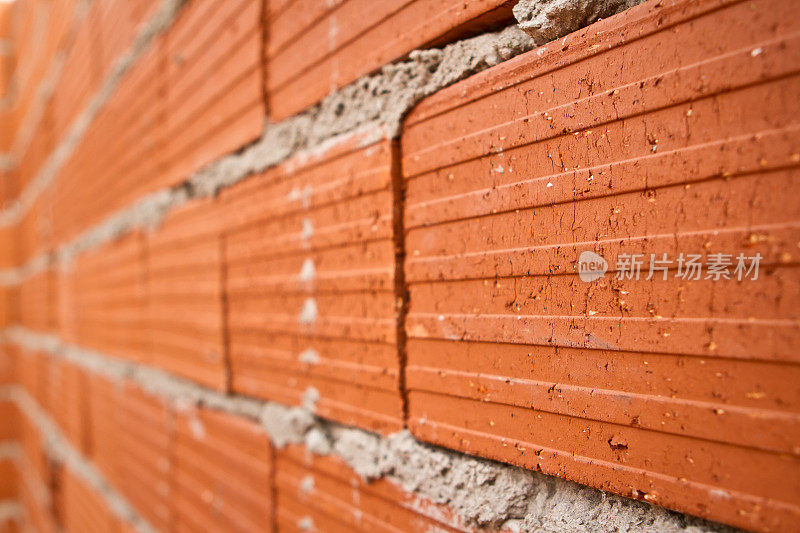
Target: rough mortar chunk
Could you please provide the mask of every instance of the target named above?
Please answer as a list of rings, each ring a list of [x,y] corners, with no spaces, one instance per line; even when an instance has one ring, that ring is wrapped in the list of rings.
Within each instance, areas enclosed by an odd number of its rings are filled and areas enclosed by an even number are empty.
[[[645,0],[521,0],[512,9],[520,28],[532,37],[538,47],[580,29],[600,19],[608,17],[643,2]]]

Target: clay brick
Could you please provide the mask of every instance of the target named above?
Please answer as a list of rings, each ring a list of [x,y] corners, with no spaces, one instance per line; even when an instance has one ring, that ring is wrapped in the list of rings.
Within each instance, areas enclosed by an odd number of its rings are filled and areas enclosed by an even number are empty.
[[[16,405],[13,401],[0,401],[0,443],[17,440],[19,437],[19,413]]]
[[[120,479],[117,468],[118,442],[120,438],[118,428],[119,412],[119,396],[123,388],[121,384],[112,382],[97,374],[87,374],[87,389],[88,403],[87,416],[89,451],[87,455],[108,480],[113,483]]]
[[[86,375],[80,368],[73,364],[52,357],[48,359],[45,391],[46,399],[45,407],[58,425],[66,439],[70,442],[75,449],[83,453],[88,453],[89,434],[86,414],[88,410],[88,400],[86,393],[88,384]]]
[[[18,490],[18,466],[14,460],[7,458],[0,458],[0,501],[17,500]]]
[[[47,397],[46,385],[47,365],[47,356],[42,353],[28,350],[23,348],[16,348],[17,360],[17,374],[19,383],[27,393],[33,399],[40,405],[45,405]]]
[[[147,307],[146,290],[145,248],[142,235],[137,233],[128,235],[118,240],[81,254],[70,266],[74,278],[72,285],[74,293],[69,297],[74,303],[75,327],[78,344],[114,356],[144,363],[150,363],[148,338],[144,331]]]
[[[173,185],[185,180],[195,171],[223,155],[237,149],[259,137],[263,129],[265,118],[261,62],[262,36],[260,27],[261,13],[261,0],[232,0],[224,3],[211,0],[192,0],[183,10],[167,35],[168,79],[166,126],[169,142],[166,146],[164,185]]]
[[[19,291],[20,323],[27,328],[41,332],[50,332],[56,328],[56,305],[55,300],[56,290],[54,273],[49,270],[44,270],[26,279],[21,283]]]
[[[121,526],[120,521],[109,508],[104,499],[94,489],[68,469],[65,469],[63,478],[62,499],[63,508],[62,525],[64,531],[77,533],[86,532],[121,532]]]
[[[276,452],[275,481],[277,504],[277,531],[358,531],[373,532],[418,531],[469,531],[451,510],[406,492],[399,486],[388,480],[382,480],[366,483],[341,460],[332,456],[316,456],[301,446],[293,445]]]
[[[60,222],[55,229],[56,242],[64,243],[150,192],[161,187],[164,135],[163,131],[166,82],[165,50],[163,38],[155,38],[121,80],[109,100],[99,112],[69,159],[62,168],[54,186],[54,218]]]
[[[393,241],[393,203],[392,198],[393,144],[384,141],[361,149],[355,142],[344,144],[317,157],[299,158],[239,184],[221,194],[226,212],[225,258],[232,390],[293,405],[301,404],[305,390],[312,386],[320,395],[315,411],[321,416],[383,432],[395,431],[402,427],[402,406],[399,391],[399,365],[396,346],[395,248]]]
[[[100,36],[102,60],[101,73],[103,78],[109,75],[115,61],[129,50],[143,23],[150,20],[159,5],[158,0],[134,0],[122,2],[114,0],[97,0],[100,21],[98,25]]]
[[[257,423],[207,409],[188,408],[177,413],[174,452],[174,494],[172,500],[176,531],[272,531],[272,451],[268,437]]]
[[[99,89],[102,78],[101,49],[100,30],[100,3],[94,1],[89,8],[85,18],[78,29],[74,39],[70,44],[62,72],[53,99],[54,127],[53,131],[56,141],[60,141],[77,116],[86,108],[90,100]]]
[[[227,389],[226,348],[224,334],[222,256],[219,214],[216,201],[200,201],[174,211],[158,230],[147,236],[148,316],[148,330],[151,335],[153,364],[173,373],[220,390]]]
[[[409,116],[403,138],[403,166],[406,189],[406,274],[410,295],[407,383],[410,429],[421,439],[749,529],[786,530],[800,518],[799,458],[800,398],[790,385],[799,377],[796,298],[799,205],[779,199],[798,182],[798,130],[797,23],[792,2],[706,2],[647,3],[469,79],[426,100]],[[701,254],[706,264],[714,252],[763,256],[758,280],[684,281],[670,272],[667,279],[617,279],[613,267],[622,254],[668,254],[674,261],[680,252]],[[613,269],[602,279],[585,284],[575,272],[579,254],[587,249],[605,257]]]
[[[17,360],[18,359],[16,346],[10,343],[0,342],[0,385],[17,384],[17,367],[18,369]]]
[[[161,399],[149,395],[134,385],[125,383],[118,395],[116,453],[116,477],[111,481],[114,485],[156,530],[169,530],[172,523],[172,510],[170,504],[172,497],[171,483],[172,477],[171,460],[173,441],[173,414]]]
[[[24,513],[24,524],[28,529],[22,528],[22,532],[29,530],[39,533],[57,533],[60,529],[49,503],[49,497],[50,493],[48,487],[35,477],[30,470],[23,468],[20,475],[19,489],[19,501]]]
[[[266,80],[270,120],[278,121],[295,114],[316,103],[332,91],[344,86],[415,49],[456,39],[472,32],[502,23],[513,23],[511,8],[515,2],[504,0],[480,0],[467,2],[452,0],[334,0],[329,2],[268,0],[268,15],[266,21],[267,44],[265,52]]]
[[[48,491],[54,486],[55,474],[56,469],[46,452],[44,443],[38,429],[27,416],[20,416],[20,445],[23,451],[23,456],[20,463],[20,471],[25,485],[36,488],[37,492]]]

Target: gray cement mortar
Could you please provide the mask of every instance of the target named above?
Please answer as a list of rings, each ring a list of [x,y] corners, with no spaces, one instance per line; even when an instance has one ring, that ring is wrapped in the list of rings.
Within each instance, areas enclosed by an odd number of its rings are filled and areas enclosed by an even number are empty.
[[[601,19],[606,18],[643,2],[645,0],[520,0],[513,9],[514,15],[518,22],[521,29],[531,36],[537,46],[543,45],[589,25]]]

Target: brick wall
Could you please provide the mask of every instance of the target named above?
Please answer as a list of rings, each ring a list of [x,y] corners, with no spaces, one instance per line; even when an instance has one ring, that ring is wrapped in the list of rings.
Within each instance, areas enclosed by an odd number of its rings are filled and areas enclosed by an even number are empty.
[[[0,531],[732,531],[793,531],[800,520],[800,333],[798,329],[800,206],[793,193],[800,165],[800,8],[791,0],[383,1],[213,0],[20,0],[0,6],[0,327]],[[602,273],[587,282],[578,265],[588,252],[605,262]],[[678,270],[678,258],[691,255],[707,269],[695,279]],[[738,257],[758,259],[758,274],[736,270]],[[638,256],[643,262],[640,277],[623,268]],[[725,275],[715,276],[709,265],[726,258]]]

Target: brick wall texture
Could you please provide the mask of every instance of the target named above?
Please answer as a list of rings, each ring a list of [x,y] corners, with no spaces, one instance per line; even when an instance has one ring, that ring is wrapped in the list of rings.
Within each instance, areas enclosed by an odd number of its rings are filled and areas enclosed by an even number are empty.
[[[796,531],[800,520],[800,123],[800,6],[795,0],[401,0],[15,0],[0,9],[0,531],[126,532],[131,531]],[[580,266],[588,253],[604,262],[603,273],[587,281]],[[538,33],[516,27],[522,11],[533,14]],[[706,270],[686,276],[688,256]]]

